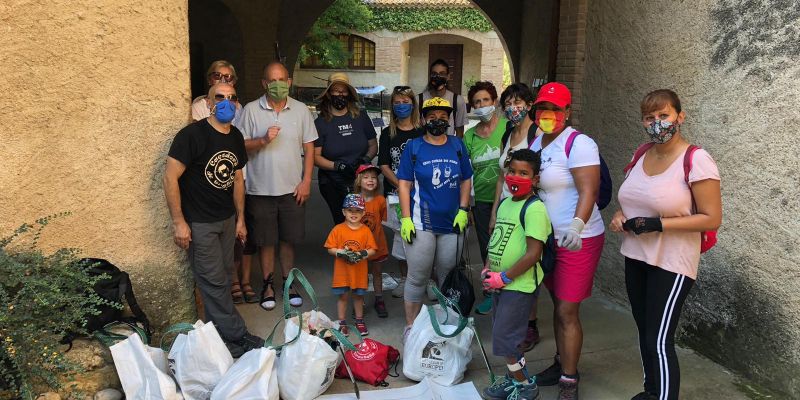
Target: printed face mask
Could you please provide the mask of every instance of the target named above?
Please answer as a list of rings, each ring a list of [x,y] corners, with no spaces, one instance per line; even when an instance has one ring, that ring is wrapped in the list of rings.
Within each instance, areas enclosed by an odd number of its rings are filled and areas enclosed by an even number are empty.
[[[270,98],[277,101],[283,101],[288,95],[289,91],[289,87],[288,82],[284,81],[276,81],[270,82],[267,86],[267,92]]]
[[[508,105],[504,111],[507,118],[510,121],[517,126],[527,115],[528,109],[522,106]]]
[[[393,105],[393,111],[397,118],[402,119],[406,118],[410,116],[413,109],[413,104],[407,103],[401,103]]]
[[[528,178],[510,175],[505,175],[505,182],[508,189],[512,196],[516,198],[524,196],[528,194],[532,191],[532,180]]]
[[[435,89],[437,89],[441,86],[446,84],[448,80],[447,77],[441,76],[437,74],[433,74],[435,75],[431,75],[430,82],[431,87]]]
[[[565,114],[563,111],[537,110],[535,113],[535,123],[543,132],[547,133],[560,132],[565,127]]]
[[[653,143],[659,144],[663,144],[669,141],[673,136],[677,129],[678,125],[666,120],[655,120],[646,127],[645,130]]]
[[[473,109],[473,114],[478,117],[481,121],[486,122],[490,121],[495,112],[495,106],[493,105],[477,108]]]
[[[334,108],[338,110],[342,110],[347,107],[348,101],[347,96],[343,95],[335,95],[331,96],[331,103]]]
[[[438,119],[428,120],[425,126],[427,132],[434,136],[439,136],[445,133],[449,127],[448,121]]]
[[[232,121],[235,115],[236,108],[234,103],[227,99],[224,99],[216,104],[211,111],[211,112],[219,122],[224,123],[228,123]]]

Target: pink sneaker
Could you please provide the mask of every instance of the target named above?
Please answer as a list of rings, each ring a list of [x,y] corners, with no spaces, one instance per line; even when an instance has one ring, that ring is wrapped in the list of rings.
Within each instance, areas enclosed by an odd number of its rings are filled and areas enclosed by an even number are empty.
[[[355,326],[359,332],[362,337],[368,336],[369,332],[366,325],[363,320],[364,319],[356,319],[355,322]]]

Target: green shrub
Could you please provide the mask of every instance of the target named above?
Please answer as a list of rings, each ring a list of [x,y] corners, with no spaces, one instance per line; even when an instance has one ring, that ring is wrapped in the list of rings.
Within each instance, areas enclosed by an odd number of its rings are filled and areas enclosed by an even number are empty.
[[[0,238],[0,392],[18,398],[35,399],[34,387],[45,384],[55,390],[61,389],[60,377],[82,372],[79,366],[65,358],[63,352],[66,347],[58,343],[67,332],[85,334],[85,315],[96,315],[98,306],[109,303],[96,295],[92,289],[96,281],[106,276],[89,277],[82,268],[76,267],[78,251],[74,249],[62,248],[49,255],[44,254],[38,247],[38,241],[44,227],[54,218],[69,214],[64,213],[37,220],[35,224],[23,224],[7,237]]]

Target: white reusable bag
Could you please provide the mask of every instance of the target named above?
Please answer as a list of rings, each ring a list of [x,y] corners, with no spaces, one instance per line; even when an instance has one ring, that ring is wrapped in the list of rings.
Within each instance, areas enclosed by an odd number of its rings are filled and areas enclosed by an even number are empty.
[[[284,293],[289,293],[292,282],[296,279],[305,290],[313,305],[312,312],[300,314],[292,310],[288,300],[288,296],[284,296],[284,315],[285,319],[284,340],[278,360],[278,384],[280,395],[283,400],[308,400],[316,398],[325,392],[333,382],[336,369],[342,358],[323,338],[332,336],[343,346],[355,351],[355,347],[338,331],[338,323],[334,323],[323,313],[319,311],[314,289],[299,269],[291,269],[284,283]],[[274,329],[267,339],[267,347],[271,346]]]
[[[139,335],[135,334],[110,347],[114,363],[124,391],[126,398],[130,400],[177,400],[182,398],[176,387],[176,383],[168,373],[164,351],[160,349],[144,345]]]
[[[198,321],[194,324],[194,329],[185,334],[181,334],[176,337],[168,356],[173,373],[183,395],[186,400],[207,400],[220,380],[233,364],[233,358],[214,326],[212,322],[205,323]]]
[[[272,400],[278,400],[279,394],[276,366],[276,353],[275,349],[259,348],[247,352],[235,362],[219,382],[211,395],[211,400],[245,400],[249,399]]]
[[[427,376],[432,382],[440,385],[449,386],[459,383],[462,379],[472,356],[470,347],[474,333],[471,329],[466,329],[468,321],[450,308],[439,304],[428,306],[423,304],[420,312],[414,321],[405,343],[403,351],[403,374],[408,378],[419,382]]]

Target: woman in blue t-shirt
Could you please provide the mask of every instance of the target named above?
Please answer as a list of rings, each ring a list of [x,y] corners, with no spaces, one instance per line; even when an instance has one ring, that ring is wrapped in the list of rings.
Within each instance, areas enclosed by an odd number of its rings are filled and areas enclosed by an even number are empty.
[[[398,190],[402,212],[401,229],[408,269],[404,292],[406,325],[403,335],[403,342],[420,310],[429,277],[433,267],[440,285],[457,263],[457,252],[463,241],[461,234],[467,225],[471,187],[472,170],[466,148],[459,138],[445,134],[449,126],[449,116],[453,109],[448,101],[435,97],[424,102],[422,110],[425,120],[425,135],[408,143],[403,152],[397,174],[399,182]]]
[[[335,224],[345,222],[341,210],[345,196],[351,191],[355,178],[355,171],[359,165],[370,163],[377,154],[378,147],[374,128],[370,119],[358,106],[356,90],[349,84],[349,77],[344,73],[338,72],[330,75],[328,88],[320,95],[320,102],[317,108],[321,115],[314,121],[319,137],[315,142],[315,165],[319,168],[318,179],[320,191],[329,208]]]

